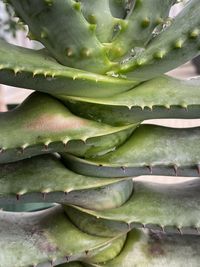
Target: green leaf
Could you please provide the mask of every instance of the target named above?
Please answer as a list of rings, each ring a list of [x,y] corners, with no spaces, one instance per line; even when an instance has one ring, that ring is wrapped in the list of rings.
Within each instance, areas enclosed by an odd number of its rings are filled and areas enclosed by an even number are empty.
[[[143,81],[156,77],[185,63],[200,54],[200,20],[199,16],[200,10],[199,0],[191,0],[186,6],[183,10],[174,20],[172,24],[154,38],[148,45],[144,51],[137,51],[134,57],[127,62],[121,64],[120,70],[116,72],[118,72],[121,74],[127,74],[127,77],[133,77],[134,80]]]
[[[130,267],[136,266],[147,267],[153,267],[158,266],[169,267],[167,266],[176,267],[188,267],[186,266],[198,267],[200,258],[199,253],[199,236],[185,236],[165,234],[160,232],[140,230],[135,229],[129,233],[125,244],[120,254],[112,260],[104,263],[98,264],[92,264],[80,263],[76,262],[58,266],[61,267],[92,267],[123,267],[121,266]]]
[[[113,151],[101,156],[94,158],[94,157],[89,160],[80,159],[69,155],[64,155],[65,160],[69,163],[70,168],[79,173],[86,175],[91,175],[99,177],[128,177],[130,176],[135,177],[141,175],[154,175],[185,176],[199,176],[200,150],[199,141],[200,143],[200,127],[182,129],[180,128],[170,128],[153,125],[143,124],[136,129],[128,140],[122,145]]]
[[[83,119],[74,115],[61,103],[56,99],[48,95],[40,93],[33,93],[19,106],[15,109],[9,112],[4,112],[0,113],[0,123],[1,127],[0,132],[0,163],[5,163],[20,160],[31,156],[55,152],[68,152],[77,155],[82,156],[105,153],[111,150],[125,141],[134,128],[134,126],[114,127],[104,124],[95,122],[90,120]]]
[[[73,261],[82,259],[92,257],[99,253],[103,248],[103,246],[107,247],[108,243],[112,241],[110,238],[96,237],[83,233],[71,224],[71,223],[67,218],[60,207],[55,207],[46,211],[31,213],[17,213],[0,212],[0,256],[1,258],[0,267],[17,267],[21,266],[25,267],[34,266],[39,264],[44,265],[50,264],[57,265],[69,261]]]
[[[153,31],[158,25],[162,25],[167,17],[168,17],[171,6],[174,4],[174,0],[167,0],[163,1],[159,0],[150,0],[146,1],[138,0],[128,1],[132,3],[132,6],[125,19],[124,24],[122,24],[119,32],[114,39],[112,44],[114,49],[119,48],[120,52],[118,56],[123,56],[132,49],[140,47],[145,47],[149,41],[152,37]],[[113,57],[117,56],[111,51]]]
[[[0,40],[0,83],[8,85],[17,86],[22,88],[33,89],[37,91],[45,92],[60,97],[72,95],[75,96],[86,96],[90,95],[92,97],[109,96],[121,92],[126,91],[133,87],[137,83],[124,79],[102,75],[73,68],[66,67],[60,64],[54,59],[44,50],[37,51],[16,46],[9,44],[2,40]]]
[[[83,69],[99,73],[105,73],[113,64],[108,59],[103,47],[96,37],[94,31],[89,23],[85,19],[82,14],[80,4],[72,0],[46,1],[36,0],[32,1],[28,0],[24,0],[18,1],[14,0],[10,0],[10,2],[16,12],[23,20],[28,25],[30,30],[39,42],[40,41],[61,64],[74,68]]]
[[[113,125],[121,125],[131,123],[137,123],[147,119],[170,118],[180,118],[191,119],[200,118],[200,79],[186,80],[180,80],[166,76],[161,76],[161,77],[150,80],[126,92],[105,98],[68,97],[62,99],[65,103],[74,114],[90,119],[90,118]]]
[[[200,258],[199,255],[199,236],[192,236],[168,235],[158,232],[133,230],[129,234],[125,245],[122,252],[114,259],[105,263],[99,264],[83,265],[86,267],[90,266],[101,267],[120,267],[124,266],[129,267],[137,266],[144,267],[153,267],[158,266],[169,267],[188,267],[186,266],[198,267]]]
[[[78,208],[77,209],[83,212],[79,214],[79,220],[76,219],[76,213],[67,208],[65,210],[75,224],[84,231],[85,228],[88,233],[87,226],[91,223],[97,228],[102,229],[111,236],[114,234],[126,232],[133,228],[140,228],[144,227],[161,231],[165,231],[170,233],[183,234],[198,234],[200,226],[200,198],[199,193],[200,187],[200,183],[199,179],[193,179],[195,180],[174,184],[162,184],[144,181],[140,181],[134,182],[134,190],[131,198],[121,207],[102,211],[94,211]],[[85,212],[97,218],[86,216]]]
[[[110,10],[109,1],[107,0],[100,0],[102,1],[96,0],[82,0],[80,1],[81,5],[81,10],[84,16],[89,23],[95,25],[96,27],[95,33],[96,33],[97,38],[103,43],[109,42],[112,38],[113,36],[114,28],[118,21],[111,13],[112,10]]]
[[[83,176],[75,173],[66,168],[60,159],[52,155],[44,155],[20,161],[15,163],[3,164],[0,165],[0,203],[2,208],[2,204],[16,204],[16,208],[24,203],[44,202],[49,203],[57,202],[69,204],[79,205],[83,207],[97,210],[117,207],[125,203],[132,193],[133,185],[132,180],[124,181],[119,179],[99,178]]]

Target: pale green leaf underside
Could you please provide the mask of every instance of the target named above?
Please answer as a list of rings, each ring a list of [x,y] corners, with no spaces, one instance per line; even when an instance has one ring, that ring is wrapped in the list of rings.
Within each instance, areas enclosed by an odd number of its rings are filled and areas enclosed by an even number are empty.
[[[193,180],[178,184],[171,184],[167,185],[143,181],[138,181],[134,183],[134,190],[131,198],[122,206],[118,208],[101,211],[94,211],[83,209],[80,210],[96,217],[95,221],[91,216],[86,219],[88,226],[91,222],[98,226],[98,222],[105,231],[113,233],[117,233],[129,231],[130,228],[139,228],[146,227],[152,229],[157,229],[161,231],[190,234],[198,234],[198,230],[200,227],[200,199],[199,195],[200,189],[200,182],[198,178]],[[86,225],[82,224],[81,230],[86,229]],[[70,210],[66,209],[66,212],[70,215]],[[105,219],[102,223],[100,218]],[[72,213],[72,219],[75,214]],[[79,221],[81,223],[81,217]],[[76,224],[80,224],[77,221]]]
[[[146,231],[142,230],[134,230],[129,233],[125,244],[120,254],[114,259],[110,261],[104,263],[98,264],[87,264],[83,262],[74,262],[58,266],[61,267],[124,267],[134,267],[132,266],[151,267],[159,266],[168,267],[186,267],[190,266],[194,267],[198,267],[200,258],[199,254],[200,250],[199,245],[199,236],[185,236],[165,234],[157,232]]]
[[[135,266],[146,267],[153,267],[158,266],[169,267],[186,267],[190,266],[194,267],[198,267],[199,263],[199,236],[195,236],[166,235],[161,233],[144,231],[133,230],[129,234],[125,245],[122,252],[114,259],[103,264],[85,265],[82,266],[109,267],[131,267]]]
[[[61,151],[65,151],[77,155],[83,156],[107,152],[126,140],[134,127],[130,126],[120,127],[114,127],[104,124],[96,122],[91,120],[83,119],[74,115],[61,103],[52,97],[42,93],[33,93],[19,106],[15,109],[9,112],[4,112],[0,113],[0,163],[5,163],[15,161],[32,156],[42,154]]]
[[[200,148],[199,144],[200,140],[200,128],[198,127],[194,128],[182,129],[169,128],[160,126],[144,124],[138,127],[132,134],[128,140],[114,151],[110,152],[105,155],[90,159],[90,161],[67,155],[63,155],[66,161],[70,163],[70,168],[79,173],[86,175],[92,175],[100,177],[121,177],[145,175],[150,175],[191,176],[199,176],[200,152]]]
[[[60,207],[56,207],[49,210],[35,213],[19,213],[19,214],[3,212],[0,213],[0,252],[1,250],[0,257],[1,258],[0,265],[2,267],[25,267],[38,265],[37,263],[50,265],[52,263],[56,265],[69,261],[68,260],[72,261],[81,259],[85,257],[93,256],[97,253],[99,248],[107,244],[112,240],[108,238],[96,237],[83,233],[71,224]],[[95,248],[97,249],[95,253]]]
[[[120,206],[129,198],[132,192],[133,185],[131,180],[129,181],[123,181],[119,179],[99,178],[83,176],[75,173],[66,168],[59,158],[52,155],[42,155],[44,156],[35,157],[14,163],[4,164],[0,164],[0,204],[17,204],[21,205],[22,203],[41,202],[51,203],[56,202],[72,204],[94,209],[103,209]]]

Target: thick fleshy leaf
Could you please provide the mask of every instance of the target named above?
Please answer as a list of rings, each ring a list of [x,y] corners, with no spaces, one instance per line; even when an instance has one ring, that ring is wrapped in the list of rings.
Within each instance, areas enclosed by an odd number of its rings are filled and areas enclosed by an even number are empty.
[[[128,80],[104,75],[100,75],[90,72],[83,71],[78,69],[66,67],[60,64],[48,55],[45,50],[37,51],[16,46],[9,44],[2,40],[0,40],[0,83],[8,85],[17,86],[23,88],[32,89],[52,94],[58,96],[80,96],[103,97],[119,93],[127,90],[133,87],[136,83]]]
[[[42,93],[34,93],[15,109],[9,112],[2,112],[0,115],[0,163],[5,163],[20,160],[31,156],[48,153],[61,151],[63,151],[82,156],[108,152],[123,142],[130,134],[132,130],[131,126],[121,127],[114,127],[89,120],[83,119],[74,115],[61,103],[52,97]]]
[[[134,183],[134,191],[131,198],[122,206],[118,208],[101,211],[94,211],[78,208],[76,208],[83,212],[78,215],[79,219],[78,221],[76,217],[78,213],[74,212],[67,208],[66,211],[69,215],[72,221],[81,229],[86,232],[90,231],[87,226],[91,223],[93,224],[92,228],[100,229],[111,236],[114,234],[122,232],[126,232],[130,230],[130,228],[140,228],[145,227],[162,231],[185,234],[198,234],[200,226],[200,182],[198,178],[194,180],[178,184],[171,184],[167,185],[142,181],[138,181]],[[96,217],[95,219],[93,216],[86,217],[85,212]],[[100,218],[104,219],[102,222]]]
[[[69,261],[78,260],[94,256],[102,251],[103,246],[107,246],[112,240],[109,238],[96,237],[83,233],[74,226],[71,223],[67,218],[60,207],[56,207],[46,211],[31,213],[17,213],[0,212],[0,256],[1,260],[0,265],[2,267],[22,267],[34,266],[40,264],[41,266],[56,265]]]
[[[158,266],[169,267],[186,267],[190,266],[194,267],[198,267],[200,258],[199,254],[200,252],[200,245],[199,247],[200,240],[199,236],[192,236],[168,235],[158,232],[149,231],[144,231],[133,230],[129,234],[125,245],[121,253],[117,257],[112,260],[105,263],[99,264],[94,264],[88,265],[82,264],[86,267],[92,266],[97,267],[123,267],[121,266],[130,267],[136,266],[145,267],[153,267]]]
[[[200,127],[182,129],[170,128],[153,125],[144,125],[146,124],[140,126],[135,130],[130,138],[122,145],[115,150],[104,155],[88,160],[82,159],[65,154],[63,157],[68,162],[68,166],[73,170],[84,175],[90,175],[100,177],[124,177],[144,175],[189,176],[199,176],[200,152],[200,148],[199,144],[200,140]]]
[[[61,64],[74,68],[78,68],[88,70],[99,73],[104,73],[113,65],[108,59],[105,51],[103,47],[96,37],[93,25],[87,22],[81,11],[81,5],[72,0],[46,1],[36,0],[32,1],[28,0],[23,0],[19,1],[13,0],[9,0],[9,2],[13,7],[16,12],[23,20],[28,25],[31,32],[50,52]]]
[[[58,267],[101,267],[131,267],[135,266],[150,267],[160,266],[167,267],[188,267],[186,266],[198,267],[199,265],[200,255],[199,257],[200,249],[199,245],[200,241],[199,236],[186,236],[174,235],[166,234],[154,231],[138,230],[134,229],[128,235],[126,242],[121,253],[117,257],[110,261],[99,264],[87,264],[84,262],[77,262],[60,265]]]
[[[125,74],[129,77],[133,77],[134,80],[143,81],[156,77],[183,64],[198,55],[200,52],[199,48],[200,44],[200,20],[199,16],[200,10],[199,0],[190,0],[184,9],[174,20],[169,27],[164,30],[153,39],[144,50],[135,51],[135,55],[130,59],[121,64],[120,69],[117,73]]]
[[[131,230],[131,225],[127,225],[127,223],[112,220],[108,219],[104,219],[104,218],[95,214],[90,214],[90,210],[81,210],[74,206],[64,205],[63,206],[63,207],[67,215],[70,219],[71,222],[82,231],[89,234],[97,236],[106,237],[114,237],[120,234],[123,234]]]
[[[149,1],[134,0],[129,2],[133,3],[131,8],[126,17],[124,25],[122,23],[121,29],[114,39],[113,44],[114,49],[118,48],[119,52],[119,56],[123,56],[129,51],[134,48],[145,47],[148,42],[152,37],[153,31],[157,26],[162,24],[169,15],[170,8],[174,4],[174,0],[167,0],[163,1],[157,0],[147,0]]]
[[[200,79],[195,79],[188,81],[180,80],[166,76],[161,76],[163,77],[156,78],[146,82],[128,91],[111,97],[94,99],[92,98],[67,97],[63,100],[72,112],[86,118],[90,118],[110,124],[115,125],[133,123],[149,119],[168,118],[182,118],[189,119],[200,118]]]
[[[88,22],[96,26],[95,34],[102,44],[110,41],[112,39],[115,25],[121,20],[114,18],[112,14],[110,9],[109,0],[100,0],[102,1],[96,0],[78,0],[81,4],[81,10],[84,16]]]
[[[117,257],[123,248],[124,245],[126,240],[126,234],[117,238],[111,242],[106,245],[108,246],[102,247],[102,252],[100,247],[98,250],[99,253],[94,255],[92,255],[88,258],[90,259],[84,259],[82,260],[86,262],[97,263],[103,263],[113,259],[113,258]]]
[[[15,203],[20,205],[23,203],[45,202],[49,203],[54,202],[66,203],[70,204],[79,205],[86,208],[93,209],[104,209],[117,207],[125,203],[132,193],[133,185],[132,180],[126,181],[119,181],[119,179],[108,179],[82,176],[68,170],[58,158],[52,155],[44,155],[14,163],[4,164],[0,165],[0,204],[11,204]]]

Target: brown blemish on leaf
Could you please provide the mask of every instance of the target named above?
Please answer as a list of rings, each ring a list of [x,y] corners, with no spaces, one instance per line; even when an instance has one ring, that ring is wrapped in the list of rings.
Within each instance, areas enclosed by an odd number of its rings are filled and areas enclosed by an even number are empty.
[[[149,249],[149,253],[152,257],[156,256],[154,257],[159,256],[163,256],[165,254],[163,249],[162,248],[160,243],[154,243],[150,245]]]
[[[38,227],[33,227],[32,230],[31,236],[35,238],[33,239],[37,240],[37,247],[38,247],[40,251],[42,251],[47,254],[51,255],[57,251],[58,249],[56,245],[52,243],[48,237],[48,236],[44,230],[38,229],[36,228]]]
[[[57,132],[64,131],[68,129],[78,129],[82,127],[87,125],[87,124],[86,120],[77,118],[75,117],[67,117],[69,118],[64,117],[61,115],[51,115],[53,116],[47,115],[43,115],[35,120],[30,122],[26,124],[26,128],[29,130],[34,131],[42,131]]]
[[[165,253],[163,248],[162,247],[162,240],[163,234],[159,232],[155,232],[151,231],[150,234],[151,238],[149,243],[148,246],[148,255],[149,253],[151,257],[163,256]]]

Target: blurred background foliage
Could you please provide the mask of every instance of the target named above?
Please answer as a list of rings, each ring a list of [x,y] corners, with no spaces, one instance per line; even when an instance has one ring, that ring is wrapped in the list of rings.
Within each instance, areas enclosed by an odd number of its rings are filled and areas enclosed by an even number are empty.
[[[14,13],[11,7],[10,6],[5,4],[4,1],[0,0],[0,38],[5,39],[9,38],[9,36],[13,38],[16,38],[16,32],[20,30],[25,31],[25,27],[23,23],[17,18],[14,15]]]

